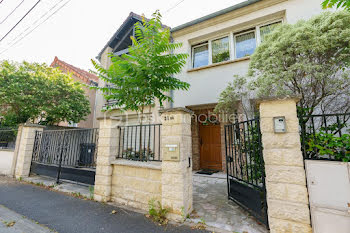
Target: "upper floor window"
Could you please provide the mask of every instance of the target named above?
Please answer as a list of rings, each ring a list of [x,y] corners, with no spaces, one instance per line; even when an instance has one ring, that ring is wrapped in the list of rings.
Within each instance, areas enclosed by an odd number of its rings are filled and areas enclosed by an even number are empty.
[[[263,25],[259,25],[251,29],[235,33],[232,32],[227,35],[217,39],[213,39],[209,40],[197,45],[192,46],[192,68],[196,68],[208,65],[222,62],[227,61],[231,59],[236,59],[241,58],[252,55],[257,47],[264,39],[266,35],[273,31],[276,27],[282,23],[282,20],[280,20],[275,22]]]
[[[235,36],[235,48],[236,54],[235,58],[241,58],[246,56],[250,56],[255,51],[256,45],[256,40],[255,31],[251,31],[245,33],[239,34]]]
[[[214,40],[213,39],[211,43],[212,51],[212,63],[216,63],[229,60],[230,58],[229,41],[229,37],[227,36],[219,39]]]
[[[208,65],[209,61],[209,54],[208,49],[208,45],[207,43],[205,44],[193,47],[193,68],[199,67],[203,66]]]
[[[260,27],[260,38],[261,42],[263,41],[265,36],[274,30],[277,26],[281,25],[281,23],[283,22],[279,21],[277,22],[263,26]]]

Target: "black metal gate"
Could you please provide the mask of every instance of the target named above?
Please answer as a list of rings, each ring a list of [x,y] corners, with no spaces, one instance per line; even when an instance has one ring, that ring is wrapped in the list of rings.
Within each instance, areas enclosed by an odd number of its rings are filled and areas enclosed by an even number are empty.
[[[66,129],[64,130],[52,130],[36,131],[33,152],[31,168],[31,172],[36,174],[50,176],[56,178],[58,183],[60,179],[70,180],[94,185],[95,176],[95,165],[97,150],[98,129]]]
[[[265,186],[265,172],[262,152],[262,148],[259,117],[251,120],[239,122],[237,120],[234,124],[226,125],[225,128],[225,138],[226,160],[227,173],[228,195],[229,199],[235,202],[248,211],[260,221],[266,225],[268,225],[267,214],[266,191]]]

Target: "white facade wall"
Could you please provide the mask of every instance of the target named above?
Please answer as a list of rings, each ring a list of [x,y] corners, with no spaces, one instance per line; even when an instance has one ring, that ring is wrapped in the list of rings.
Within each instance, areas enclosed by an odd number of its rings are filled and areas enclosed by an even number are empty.
[[[322,12],[321,5],[322,0],[265,0],[217,17],[187,28],[174,32],[173,35],[174,41],[183,43],[183,47],[175,52],[191,54],[191,46],[222,35],[226,35],[231,32],[238,32],[273,20],[282,18],[284,23],[294,23],[301,19],[307,19]],[[225,64],[189,72],[191,69],[191,57],[189,57],[187,64],[181,73],[176,77],[191,84],[190,91],[174,91],[174,107],[183,107],[191,105],[195,105],[211,103],[216,103],[220,94],[233,79],[233,74],[246,75],[249,64],[249,59],[239,60]]]

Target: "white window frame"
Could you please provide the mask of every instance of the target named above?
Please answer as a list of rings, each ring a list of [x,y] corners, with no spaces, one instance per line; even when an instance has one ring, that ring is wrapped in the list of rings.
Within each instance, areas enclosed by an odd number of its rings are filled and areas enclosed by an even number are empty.
[[[257,42],[256,28],[254,29],[245,31],[240,33],[234,34],[234,47],[237,48],[236,43],[236,37],[242,35],[247,34],[253,32],[254,32],[255,39],[256,49],[258,45]],[[234,55],[234,59],[241,59],[239,58],[237,58],[236,53]],[[244,57],[240,57],[242,58]]]
[[[281,19],[278,19],[271,21],[268,22],[263,24],[257,25],[256,28],[257,34],[256,32],[257,36],[257,39],[259,36],[259,40],[257,40],[258,44],[256,45],[260,45],[261,43],[260,28],[268,25],[276,23],[281,22],[282,25],[284,22],[283,18],[279,18]]]
[[[222,62],[212,63],[212,41],[213,41],[227,37],[228,37],[229,43],[229,55],[230,59],[228,60],[231,60],[231,45],[232,43],[230,38],[230,34],[223,34],[223,35],[213,38],[209,40],[208,39],[208,43],[210,43],[210,64],[218,64]],[[224,62],[226,61],[221,61]]]
[[[285,20],[283,19],[285,18],[278,18],[273,20],[272,20],[253,26],[241,29],[238,31],[232,31],[227,33],[221,34],[218,36],[210,38],[211,39],[204,40],[193,45],[190,44],[191,48],[191,63],[190,68],[193,69],[199,68],[207,66],[214,64],[219,64],[226,61],[224,61],[216,63],[212,63],[212,41],[226,37],[230,38],[229,39],[229,51],[230,57],[229,61],[233,61],[237,59],[241,59],[236,57],[236,36],[237,36],[251,32],[254,32],[255,36],[256,49],[261,43],[261,39],[260,30],[261,27],[280,22],[283,24]],[[208,45],[208,65],[198,67],[194,67],[194,50],[195,48],[203,46],[204,45]]]
[[[208,43],[210,42],[206,41],[208,42],[203,42],[194,46],[192,46],[192,54],[191,63],[191,67],[194,68],[194,49],[200,47],[205,46],[203,45],[208,45],[208,65],[212,64],[210,62],[210,49],[209,51],[210,47]],[[198,68],[199,68],[199,67],[195,67]],[[201,67],[203,66],[199,66]]]

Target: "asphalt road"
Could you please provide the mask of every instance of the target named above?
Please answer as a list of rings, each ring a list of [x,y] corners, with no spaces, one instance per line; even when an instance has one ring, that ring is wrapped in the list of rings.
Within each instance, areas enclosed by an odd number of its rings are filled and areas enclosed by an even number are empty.
[[[47,227],[60,233],[78,233],[82,232],[87,233],[107,233],[111,232],[126,233],[133,232],[137,233],[180,232],[204,232],[206,231],[194,230],[186,226],[177,226],[168,224],[167,226],[159,226],[146,217],[142,214],[117,208],[112,206],[91,201],[87,201],[60,193],[43,189],[29,184],[24,184],[17,182],[4,182],[4,177],[0,175],[0,204],[14,211]],[[116,210],[116,214],[111,214],[112,210]]]

